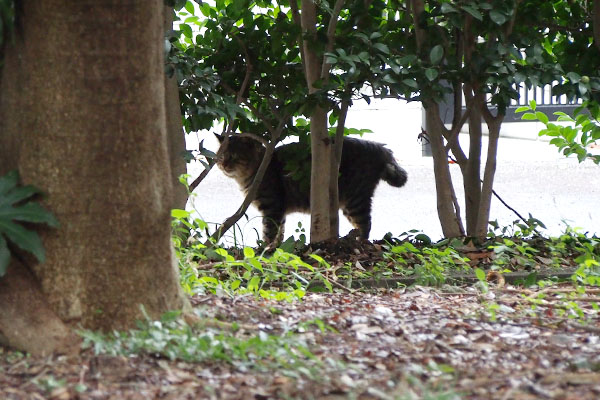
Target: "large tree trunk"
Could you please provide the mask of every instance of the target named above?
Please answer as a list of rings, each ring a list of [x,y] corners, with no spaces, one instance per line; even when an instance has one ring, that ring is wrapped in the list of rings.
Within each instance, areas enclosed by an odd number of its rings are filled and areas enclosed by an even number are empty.
[[[17,167],[24,182],[41,188],[48,196],[44,203],[62,223],[59,229],[42,232],[47,261],[40,265],[25,257],[25,265],[14,263],[1,281],[7,294],[18,280],[20,291],[31,290],[51,309],[37,308],[37,302],[23,303],[24,297],[0,296],[2,314],[18,310],[23,321],[16,332],[5,318],[0,318],[0,339],[24,350],[41,353],[61,347],[43,346],[50,332],[40,328],[40,318],[93,329],[126,328],[141,316],[140,305],[152,316],[185,306],[171,248],[170,238],[171,178],[165,124],[165,92],[163,60],[163,0],[137,0],[120,3],[109,0],[22,0],[22,15],[18,15],[15,43],[7,48],[0,84],[0,175]],[[31,342],[21,343],[18,336],[30,336]]]
[[[177,79],[175,74],[170,77],[164,74],[165,87],[166,127],[172,179],[171,180],[173,187],[172,191],[173,197],[173,204],[170,208],[185,209],[188,198],[187,188],[179,182],[179,177],[187,172],[187,164],[184,157],[186,149],[185,135],[183,129],[182,116]],[[170,7],[165,7],[164,14],[164,26],[165,32],[173,28],[173,9]]]

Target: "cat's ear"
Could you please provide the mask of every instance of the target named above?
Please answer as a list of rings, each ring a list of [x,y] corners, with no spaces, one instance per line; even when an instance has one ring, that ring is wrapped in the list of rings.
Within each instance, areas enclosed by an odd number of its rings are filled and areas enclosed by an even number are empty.
[[[224,136],[216,133],[214,133],[214,134],[220,143],[222,143],[224,140]]]

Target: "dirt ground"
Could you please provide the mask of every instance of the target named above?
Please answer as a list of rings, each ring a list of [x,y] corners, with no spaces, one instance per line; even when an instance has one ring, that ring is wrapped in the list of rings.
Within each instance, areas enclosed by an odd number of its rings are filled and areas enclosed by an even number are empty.
[[[23,357],[7,351],[0,352],[0,399],[350,399],[600,399],[600,321],[594,308],[598,300],[599,289],[590,289],[571,304],[563,298],[573,292],[572,286],[555,285],[541,290],[545,297],[539,300],[535,291],[507,286],[484,293],[473,287],[416,288],[365,292],[310,293],[300,302],[275,302],[250,296],[234,297],[211,295],[193,297],[193,303],[198,316],[239,324],[236,335],[279,334],[290,332],[311,351],[315,359],[303,366],[270,368],[265,363],[212,361],[201,363],[173,361],[148,354],[130,357],[98,355],[89,350],[76,357],[55,356],[44,358]],[[586,324],[569,317],[577,314],[585,316]]]

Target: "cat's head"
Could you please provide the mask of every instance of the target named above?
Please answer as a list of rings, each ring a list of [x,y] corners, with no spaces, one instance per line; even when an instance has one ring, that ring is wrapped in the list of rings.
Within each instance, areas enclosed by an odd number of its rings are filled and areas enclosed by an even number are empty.
[[[221,144],[217,152],[217,165],[226,175],[239,181],[244,180],[254,175],[260,164],[264,153],[264,147],[256,140],[246,137],[239,137],[235,135],[227,137],[221,135],[215,134]]]

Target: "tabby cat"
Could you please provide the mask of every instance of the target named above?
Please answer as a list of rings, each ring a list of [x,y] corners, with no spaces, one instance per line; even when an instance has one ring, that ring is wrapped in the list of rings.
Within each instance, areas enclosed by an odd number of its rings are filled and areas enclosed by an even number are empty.
[[[407,182],[407,172],[394,161],[392,152],[381,144],[369,141],[352,138],[344,139],[338,182],[340,208],[355,228],[359,229],[361,238],[368,238],[371,227],[371,202],[376,187],[381,179],[395,187],[402,187]],[[306,145],[299,143],[291,143],[276,148],[253,203],[263,215],[263,240],[271,245],[280,243],[283,235],[285,216],[295,211],[310,212],[310,152]],[[216,135],[221,144],[217,154],[217,165],[229,177],[234,178],[246,194],[262,159],[265,149],[263,145],[257,141],[247,137],[230,136],[226,142],[222,135]]]

